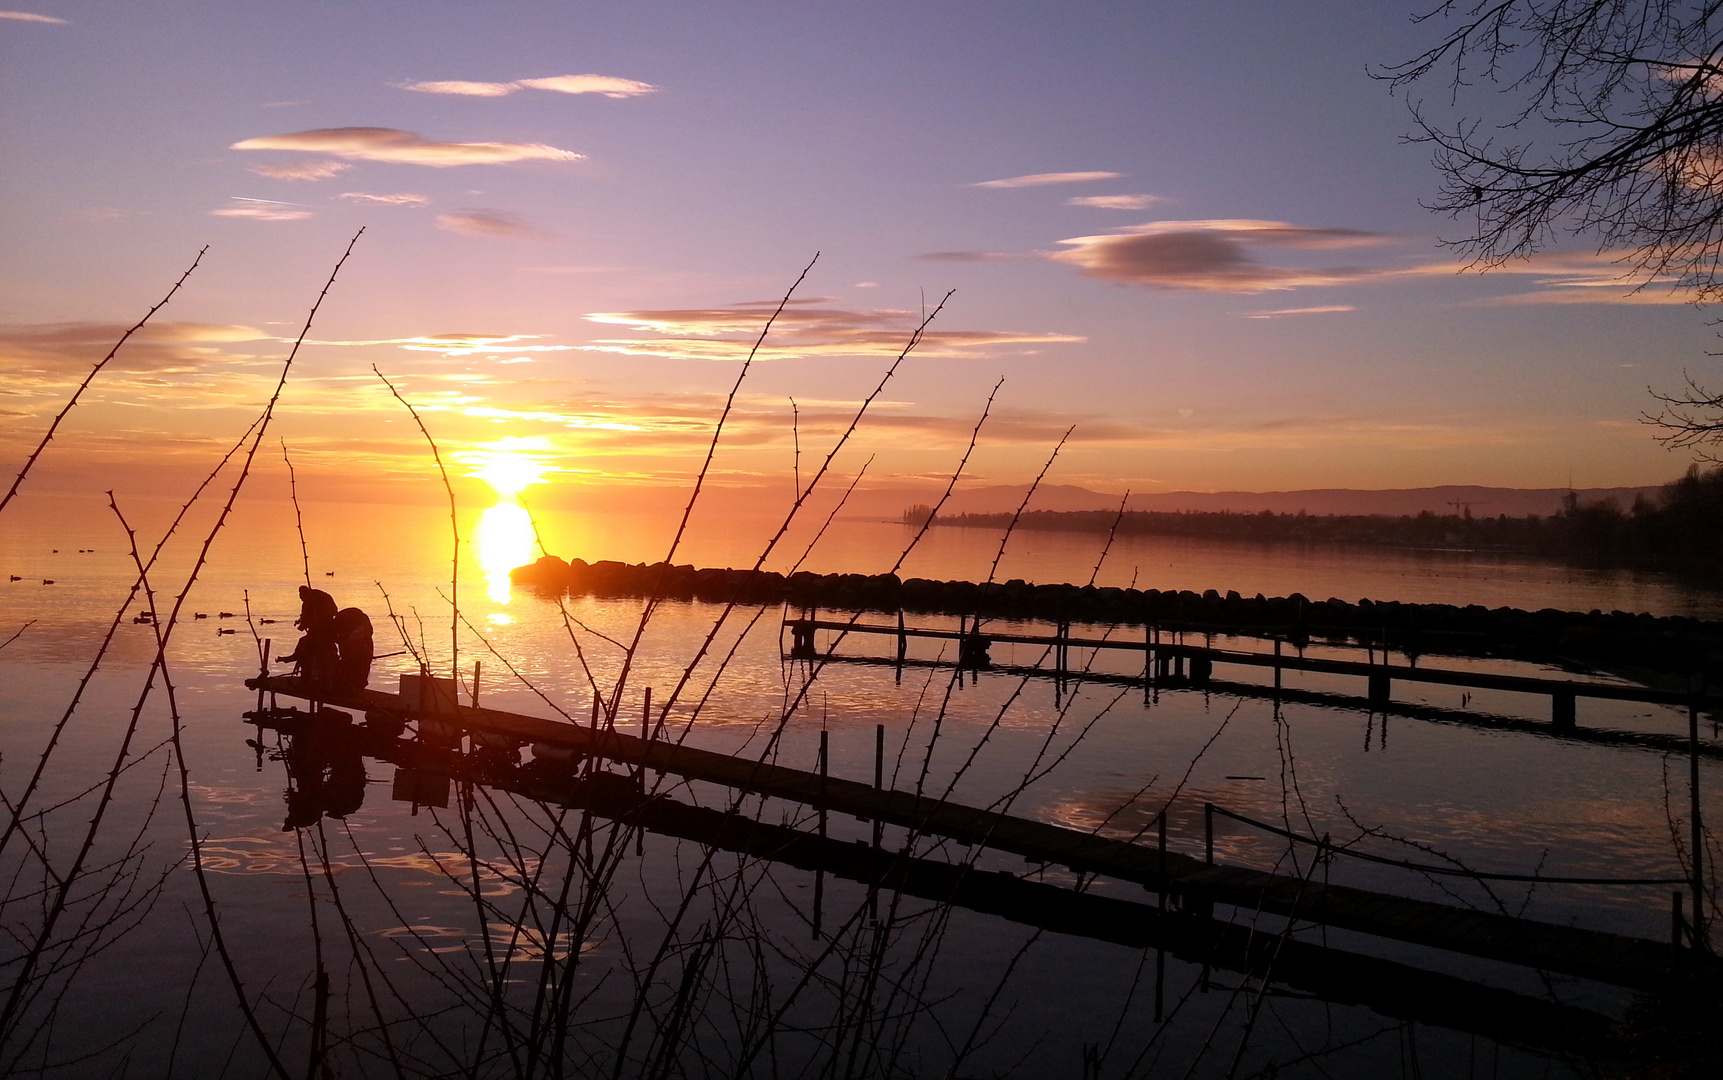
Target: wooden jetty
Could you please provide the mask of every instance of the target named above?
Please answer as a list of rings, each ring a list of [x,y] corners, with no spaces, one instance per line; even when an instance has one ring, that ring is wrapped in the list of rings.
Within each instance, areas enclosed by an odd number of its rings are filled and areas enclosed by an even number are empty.
[[[1723,698],[1697,681],[1686,692],[1637,686],[1391,664],[1311,657],[1285,651],[1277,639],[1273,653],[1215,648],[1162,637],[1151,627],[1141,639],[1074,637],[1063,622],[1054,635],[983,631],[967,626],[950,629],[905,626],[900,616],[897,626],[801,617],[783,620],[792,637],[791,658],[816,660],[834,652],[836,641],[822,651],[817,645],[817,631],[895,638],[898,659],[905,658],[910,638],[952,641],[958,643],[958,664],[977,669],[991,667],[990,648],[996,644],[1023,644],[1051,649],[1056,673],[1069,673],[1072,648],[1143,654],[1145,680],[1200,686],[1210,681],[1215,664],[1273,670],[1277,686],[1284,670],[1352,676],[1366,680],[1368,702],[1390,704],[1394,682],[1441,685],[1512,692],[1549,697],[1551,721],[1558,728],[1572,728],[1576,723],[1575,702],[1582,698],[1677,706],[1693,709],[1723,707]]]
[[[928,797],[659,740],[458,703],[452,680],[402,675],[400,694],[311,687],[295,676],[260,676],[245,683],[260,695],[284,695],[363,712],[388,727],[414,721],[420,741],[445,748],[458,748],[464,734],[493,745],[500,741],[604,759],[859,818],[1014,854],[1036,863],[1061,865],[1167,892],[1178,906],[1203,908],[1219,903],[1440,949],[1636,989],[1656,989],[1684,966],[1713,964],[1710,956],[1666,943],[1506,916],[1209,862],[1186,855]]]
[[[1281,703],[1296,703],[1354,710],[1436,723],[1532,735],[1566,741],[1675,754],[1695,753],[1702,758],[1723,761],[1723,745],[1711,741],[1692,744],[1686,734],[1616,729],[1593,724],[1559,728],[1545,720],[1534,720],[1471,707],[1459,708],[1403,701],[1373,702],[1363,694],[1268,686],[1258,683],[1213,678],[1199,686],[1167,680],[1145,687],[1143,677],[1096,670],[1071,670],[1064,672],[1023,664],[992,663],[989,673],[1013,677],[1144,689],[1148,693],[1181,689]],[[894,669],[948,670],[957,666],[956,661],[916,658],[898,660],[888,657],[826,653],[820,661],[845,665]]]
[[[434,775],[503,790],[543,803],[585,810],[631,827],[915,897],[954,906],[1052,932],[1139,949],[1156,949],[1191,964],[1265,979],[1334,1003],[1360,1006],[1390,1018],[1431,1024],[1517,1046],[1589,1057],[1610,1057],[1621,1050],[1612,1019],[1592,1010],[1213,918],[1199,913],[1087,891],[831,837],[714,808],[691,805],[645,789],[638,778],[537,760],[522,765],[436,746],[351,724],[351,716],[327,707],[314,714],[292,707],[246,713],[246,719],[295,739],[315,739],[329,748],[389,761],[399,767],[397,788],[420,789],[416,778]],[[1164,971],[1156,964],[1156,1001],[1161,1000]]]

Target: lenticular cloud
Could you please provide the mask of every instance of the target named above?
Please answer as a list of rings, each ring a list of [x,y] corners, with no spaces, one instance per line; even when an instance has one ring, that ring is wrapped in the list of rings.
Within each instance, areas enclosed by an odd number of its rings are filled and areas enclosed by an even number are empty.
[[[570,161],[583,160],[584,155],[542,144],[482,142],[461,143],[430,141],[415,133],[382,127],[347,127],[313,130],[249,139],[233,144],[232,150],[285,150],[322,153],[346,159],[440,167],[473,164],[496,164],[531,160]]]

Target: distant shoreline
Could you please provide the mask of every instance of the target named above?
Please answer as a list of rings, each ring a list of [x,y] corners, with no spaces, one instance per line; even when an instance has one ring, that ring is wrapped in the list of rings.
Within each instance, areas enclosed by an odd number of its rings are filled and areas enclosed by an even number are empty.
[[[901,520],[917,526],[931,517],[933,526],[1001,530],[1013,525],[1017,530],[1128,536],[1158,536],[1259,543],[1314,544],[1533,557],[1571,564],[1655,570],[1703,579],[1723,575],[1717,501],[1723,478],[1710,473],[1670,484],[1656,502],[1641,499],[1625,510],[1612,500],[1583,505],[1573,495],[1556,515],[1494,516],[1463,514],[1319,514],[1265,511],[1031,510],[1018,515],[1007,513],[968,513],[932,516],[928,507],[906,509]]]

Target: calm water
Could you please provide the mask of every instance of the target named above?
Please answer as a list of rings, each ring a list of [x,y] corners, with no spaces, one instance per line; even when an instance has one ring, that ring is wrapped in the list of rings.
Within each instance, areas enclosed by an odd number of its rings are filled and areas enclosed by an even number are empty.
[[[570,1072],[634,1074],[766,1075],[1081,1075],[1085,1052],[1101,1055],[1103,1075],[1327,1075],[1378,1076],[1413,1064],[1426,1075],[1569,1075],[1571,1063],[1351,1007],[1259,992],[1258,984],[1168,959],[1165,1024],[1152,1019],[1151,955],[919,901],[887,902],[877,931],[862,887],[731,855],[703,866],[697,846],[657,836],[619,846],[602,884],[569,875],[591,916],[576,928],[546,919],[544,898],[612,832],[483,791],[468,812],[419,809],[390,800],[393,766],[369,761],[363,809],[309,829],[283,831],[285,767],[238,716],[254,702],[240,683],[259,668],[255,633],[287,647],[303,565],[290,511],[245,503],[189,597],[168,653],[195,817],[225,944],[259,1023],[292,1073],[304,1072],[319,1014],[327,1019],[331,1075],[528,1072],[528,1047],[556,1042],[532,1017],[571,1017],[558,1045]],[[746,610],[720,632],[713,655],[735,654],[721,674],[703,662],[669,716],[696,743],[812,768],[824,729],[836,775],[870,778],[876,725],[886,727],[890,781],[1069,825],[1135,836],[1167,806],[1172,847],[1200,853],[1204,801],[1403,859],[1455,859],[1474,869],[1571,875],[1674,877],[1682,872],[1671,841],[1686,811],[1685,762],[1654,752],[1260,700],[1092,683],[1057,698],[1051,682],[990,675],[955,684],[947,670],[832,663],[817,674],[779,658],[777,611]],[[270,1068],[243,1024],[191,872],[166,695],[145,701],[111,808],[85,865],[108,891],[76,900],[58,931],[65,974],[27,1006],[5,1061],[22,1070],[109,1049],[55,1075],[188,1075],[266,1075]],[[1221,544],[1133,537],[1114,546],[1096,580],[1112,585],[1723,616],[1719,596],[1651,575],[1589,572],[1473,555]],[[30,624],[0,655],[1,787],[18,799],[134,577],[118,523],[91,501],[45,496],[16,503],[0,526],[0,566],[23,579],[0,590],[0,640]],[[483,702],[536,715],[587,714],[593,684],[613,686],[638,603],[573,601],[573,631],[553,603],[512,594],[487,571],[536,555],[507,510],[462,516],[460,670],[480,662]],[[419,652],[446,671],[451,649],[448,523],[435,509],[307,506],[312,581],[372,614],[380,654],[371,685],[389,690]],[[8,962],[42,918],[40,851],[58,874],[73,862],[143,683],[154,631],[124,619],[30,802],[45,811],[6,848]],[[1654,938],[1668,935],[1668,888],[1474,886],[1343,860],[1332,880]],[[666,604],[656,612],[620,702],[621,724],[637,724],[645,686],[663,703],[720,613],[712,604]],[[550,514],[538,522],[546,547],[566,557],[660,559],[675,523],[646,517]],[[1626,1000],[1612,989],[1335,933],[1329,943],[1614,1013]],[[1008,545],[997,576],[1084,583],[1095,569],[1099,538],[1024,533]],[[883,572],[911,535],[896,524],[840,520],[805,559],[803,569]],[[976,530],[934,529],[901,574],[982,579],[999,550],[999,537]],[[698,519],[678,563],[751,566],[772,522]],[[1582,702],[1581,724],[1682,734],[1684,714]],[[1221,858],[1286,869],[1284,846],[1237,828],[1216,837]],[[169,546],[151,585],[176,593],[209,525],[206,517]],[[578,955],[560,1007],[532,1002],[540,967]],[[1466,707],[1539,717],[1547,704],[1479,693]],[[128,510],[152,542],[172,507],[142,503]],[[783,570],[801,558],[812,530],[791,534],[768,565]],[[664,784],[671,798],[723,807],[725,792]],[[1021,861],[982,853],[979,867],[1025,874]],[[869,825],[832,819],[831,835],[862,840]],[[1101,880],[1093,892],[1142,901],[1141,890]],[[314,975],[320,954],[331,983],[321,1014]],[[798,810],[768,803],[764,817],[813,823]],[[1030,665],[1040,657],[1019,646],[995,658]],[[1459,693],[1435,688],[1426,701],[1458,708]],[[1289,686],[1356,690],[1314,675]],[[1129,676],[1123,660],[1075,658]]]

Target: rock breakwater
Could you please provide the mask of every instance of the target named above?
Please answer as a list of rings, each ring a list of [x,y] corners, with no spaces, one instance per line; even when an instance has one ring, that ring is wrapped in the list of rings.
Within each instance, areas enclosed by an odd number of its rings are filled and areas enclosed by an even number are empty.
[[[1029,583],[1020,579],[995,584],[878,575],[757,572],[666,564],[590,563],[547,556],[511,572],[514,583],[540,594],[659,598],[717,603],[786,604],[800,608],[974,616],[1015,620],[1154,627],[1170,631],[1284,638],[1300,645],[1310,640],[1383,644],[1414,656],[1426,654],[1508,658],[1687,677],[1704,672],[1713,686],[1723,681],[1723,623],[1639,613],[1424,604],[1365,599],[1243,596],[1236,592],[1141,589]]]

